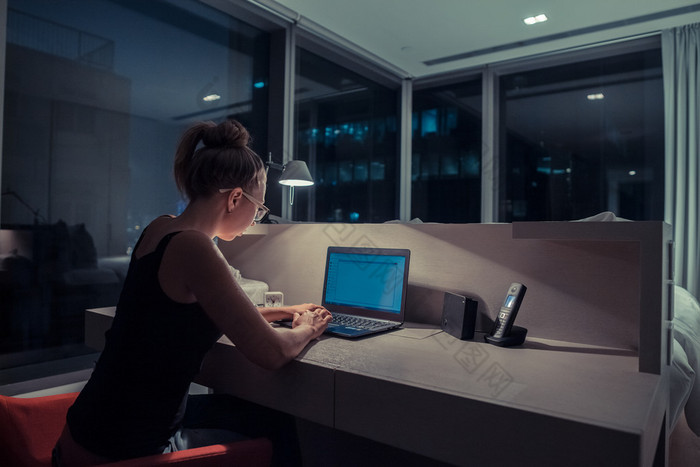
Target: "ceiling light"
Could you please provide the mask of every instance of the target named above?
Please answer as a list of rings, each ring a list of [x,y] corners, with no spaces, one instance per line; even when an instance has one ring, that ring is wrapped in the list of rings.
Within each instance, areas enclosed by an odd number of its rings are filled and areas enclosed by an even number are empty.
[[[203,97],[203,101],[208,102],[212,102],[220,99],[221,97],[220,95],[216,94],[210,94]]]
[[[548,20],[547,16],[544,14],[539,14],[539,15],[528,17],[523,19],[523,22],[527,25],[533,25],[539,23],[544,22]]]
[[[603,100],[604,98],[604,94],[602,93],[593,93],[587,95],[587,99],[592,101],[595,100]]]

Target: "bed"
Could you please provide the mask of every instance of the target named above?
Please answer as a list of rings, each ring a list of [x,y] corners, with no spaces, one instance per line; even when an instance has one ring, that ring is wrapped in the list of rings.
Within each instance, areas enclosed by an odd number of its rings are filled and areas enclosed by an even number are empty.
[[[700,436],[700,383],[697,376],[700,372],[700,305],[697,299],[685,289],[676,285],[674,289],[674,313],[673,326],[674,342],[670,384],[669,426],[673,429],[683,413],[689,427],[695,435]]]

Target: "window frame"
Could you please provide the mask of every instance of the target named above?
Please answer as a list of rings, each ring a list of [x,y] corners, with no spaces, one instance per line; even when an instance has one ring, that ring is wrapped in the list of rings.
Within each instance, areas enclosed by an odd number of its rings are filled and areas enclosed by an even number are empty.
[[[296,99],[294,82],[297,49],[302,49],[346,69],[352,66],[352,72],[398,93],[396,116],[399,130],[398,153],[398,170],[396,208],[400,220],[406,221],[410,212],[410,197],[406,205],[406,195],[410,196],[410,106],[404,105],[411,94],[411,79],[399,75],[401,71],[395,68],[391,70],[386,68],[387,64],[363,50],[355,48],[354,52],[348,49],[346,44],[330,41],[319,42],[320,37],[316,33],[296,25],[292,27],[293,49],[289,55],[292,66],[292,76],[285,100],[291,104],[291,117],[286,121],[284,132],[289,135],[288,144],[284,149],[284,163],[291,159],[296,145]],[[289,204],[288,190],[283,190],[282,217],[286,219],[293,219],[293,206]],[[315,198],[313,190],[309,195],[310,213],[314,215]],[[409,129],[408,142],[405,141],[404,130],[407,123]]]
[[[503,200],[499,198],[502,192],[500,170],[503,164],[505,142],[500,131],[503,117],[502,112],[503,104],[500,100],[500,78],[504,75],[577,63],[631,53],[661,48],[661,38],[658,33],[640,38],[619,41],[611,44],[598,44],[531,57],[525,57],[487,66],[484,75],[484,113],[490,112],[489,119],[484,121],[484,135],[486,136],[482,142],[485,154],[482,155],[482,165],[489,171],[482,175],[482,223],[503,221],[500,214],[500,208]]]
[[[413,80],[413,90],[417,90],[453,84],[469,79],[481,74],[482,78],[482,135],[481,212],[481,223],[500,222],[499,214],[501,201],[500,196],[501,189],[500,172],[503,157],[502,150],[504,142],[500,140],[500,125],[502,117],[500,97],[500,78],[504,75],[598,59],[657,48],[661,49],[661,38],[659,34],[652,34],[639,38],[621,40],[606,44],[597,44],[533,56],[528,56],[510,60],[488,64],[428,77]],[[407,183],[410,191],[410,164],[408,174],[402,172],[402,184]],[[409,203],[407,208],[410,212],[410,195],[402,200]],[[402,157],[411,156],[410,147],[408,153],[402,153]]]

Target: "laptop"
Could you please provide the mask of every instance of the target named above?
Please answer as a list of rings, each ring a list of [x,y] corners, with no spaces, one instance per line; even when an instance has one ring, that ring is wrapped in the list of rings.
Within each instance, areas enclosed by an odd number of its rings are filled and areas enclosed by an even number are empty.
[[[334,316],[326,331],[327,334],[351,338],[377,333],[400,327],[404,321],[410,254],[409,249],[349,247],[329,246],[327,252],[324,280],[322,303]]]

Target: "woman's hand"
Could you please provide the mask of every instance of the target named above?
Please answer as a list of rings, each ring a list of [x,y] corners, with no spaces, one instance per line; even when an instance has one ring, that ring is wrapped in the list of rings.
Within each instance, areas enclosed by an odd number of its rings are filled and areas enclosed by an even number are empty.
[[[318,305],[311,303],[306,303],[302,304],[284,307],[289,314],[293,315],[297,313],[301,314],[307,311],[318,311],[323,310],[327,311],[326,309]]]
[[[292,325],[293,328],[303,325],[308,325],[312,327],[314,331],[312,339],[320,336],[324,332],[332,318],[331,313],[325,308],[313,305],[315,308],[310,309],[309,307],[301,308],[301,311],[295,311],[293,316]],[[298,305],[298,307],[303,307],[310,304],[305,304],[303,305]]]

